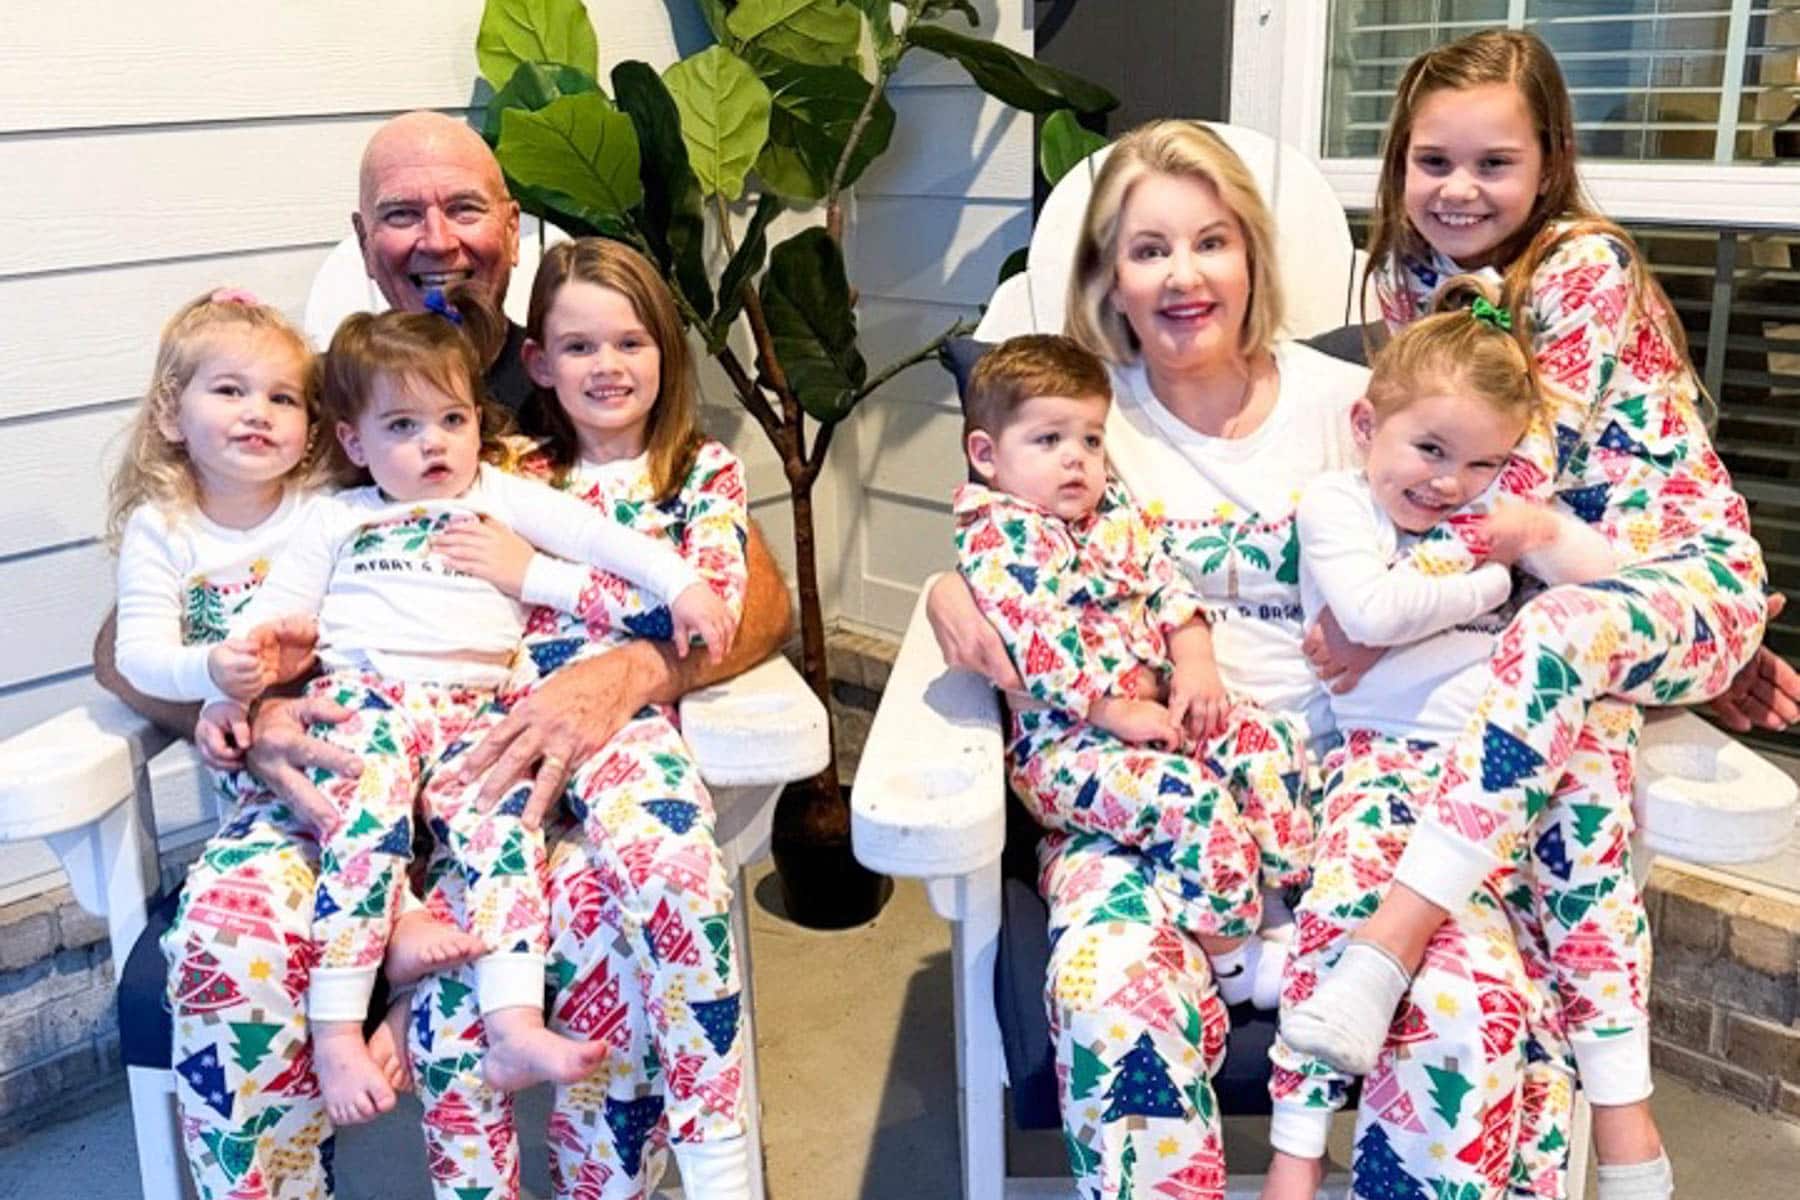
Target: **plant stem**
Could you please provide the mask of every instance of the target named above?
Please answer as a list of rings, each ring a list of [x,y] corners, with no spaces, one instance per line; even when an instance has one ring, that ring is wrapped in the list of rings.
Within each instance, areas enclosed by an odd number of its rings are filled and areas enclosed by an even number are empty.
[[[878,63],[877,73],[833,170],[825,199],[827,233],[841,246],[843,238],[843,213],[840,199],[850,162],[892,75],[906,51],[905,37],[917,19],[925,0],[906,0],[905,15],[896,37],[900,49],[891,63]]]
[[[930,342],[911,354],[890,364],[872,377],[855,393],[851,404],[857,403],[871,395],[890,380],[907,369],[937,355],[940,349],[948,340],[972,332],[976,325],[971,322],[960,318]]]
[[[762,427],[765,433],[778,450],[784,450],[784,432],[780,419],[769,403],[761,388],[745,369],[733,350],[725,345],[714,356],[737,391],[740,400]]]

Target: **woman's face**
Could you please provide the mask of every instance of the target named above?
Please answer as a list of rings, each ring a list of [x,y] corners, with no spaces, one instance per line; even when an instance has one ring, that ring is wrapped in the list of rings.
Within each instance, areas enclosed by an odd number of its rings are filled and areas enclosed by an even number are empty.
[[[1241,223],[1210,182],[1189,176],[1154,173],[1132,185],[1121,209],[1110,301],[1131,325],[1147,365],[1157,373],[1204,370],[1236,359],[1251,297],[1250,262]]]

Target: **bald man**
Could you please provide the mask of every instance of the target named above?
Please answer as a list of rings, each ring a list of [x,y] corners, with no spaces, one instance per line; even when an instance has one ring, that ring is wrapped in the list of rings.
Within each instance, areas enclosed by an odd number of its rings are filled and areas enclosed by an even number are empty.
[[[519,253],[519,205],[509,195],[500,167],[484,140],[470,127],[440,113],[425,111],[404,114],[384,124],[368,142],[360,167],[358,208],[351,218],[368,274],[394,309],[424,312],[426,291],[469,281],[485,290],[497,307],[503,303]],[[489,371],[488,384],[494,398],[516,414],[532,386],[522,364],[523,329],[511,324],[506,346]]]

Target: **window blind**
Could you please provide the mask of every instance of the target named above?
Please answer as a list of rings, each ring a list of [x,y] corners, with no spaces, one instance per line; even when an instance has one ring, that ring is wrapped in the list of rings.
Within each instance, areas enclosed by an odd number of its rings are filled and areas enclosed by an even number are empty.
[[[1486,27],[1526,28],[1544,39],[1563,69],[1576,115],[1578,149],[1583,158],[1622,161],[1710,161],[1744,164],[1800,161],[1800,3],[1769,0],[1331,0],[1322,151],[1326,158],[1376,158],[1399,77],[1410,60],[1423,51]]]

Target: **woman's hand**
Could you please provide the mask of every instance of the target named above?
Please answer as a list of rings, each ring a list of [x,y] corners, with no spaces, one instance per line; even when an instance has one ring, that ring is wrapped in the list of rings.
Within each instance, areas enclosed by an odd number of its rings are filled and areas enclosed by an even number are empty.
[[[1011,661],[1000,635],[981,613],[965,580],[955,573],[946,573],[934,585],[927,600],[927,616],[947,666],[972,671],[985,677],[997,687],[1009,693],[1025,694],[1025,685]]]
[[[697,638],[705,645],[712,663],[720,664],[735,638],[737,621],[724,601],[706,583],[695,583],[684,589],[670,604],[673,629],[672,640],[678,657],[685,658],[692,639]]]
[[[1366,673],[1386,652],[1386,648],[1365,646],[1349,640],[1329,608],[1325,608],[1303,638],[1302,650],[1314,672],[1333,694],[1341,694],[1352,690]]]
[[[1743,733],[1758,727],[1781,732],[1800,720],[1800,673],[1764,644],[1737,675],[1725,694],[1713,700],[1708,707],[1731,731]],[[1768,598],[1767,619],[1772,623],[1786,605],[1786,594],[1776,591]]]
[[[534,547],[504,524],[486,516],[457,520],[432,538],[432,549],[454,568],[491,584],[510,597],[520,599],[526,572],[536,552]]]
[[[265,699],[256,712],[247,765],[269,789],[284,801],[306,825],[322,838],[335,829],[340,819],[337,809],[315,786],[307,773],[312,769],[322,769],[345,778],[358,778],[363,768],[359,756],[307,733],[314,723],[339,724],[351,716],[350,710],[322,697],[310,696],[297,699]]]
[[[485,812],[522,781],[532,779],[532,790],[520,818],[529,829],[539,828],[546,812],[564,789],[574,769],[603,748],[613,735],[653,698],[655,673],[663,668],[657,648],[645,642],[633,642],[559,670],[518,703],[465,758],[457,778],[464,783],[486,774],[476,805]]]

